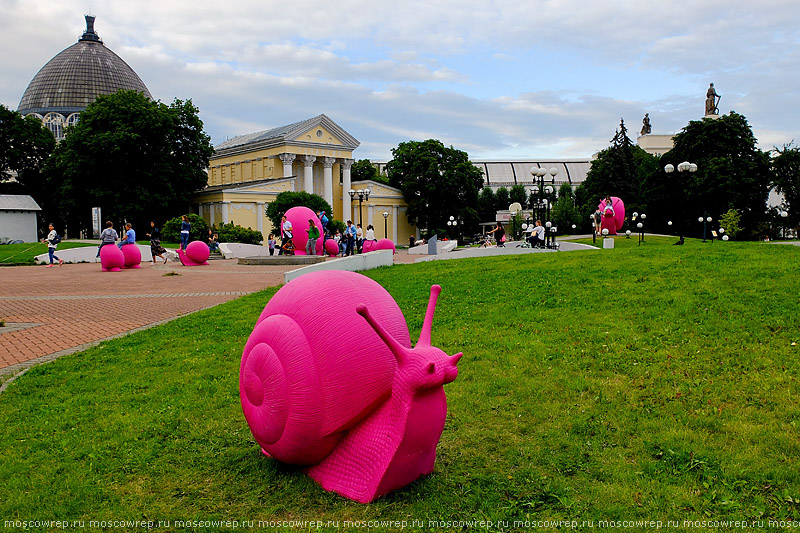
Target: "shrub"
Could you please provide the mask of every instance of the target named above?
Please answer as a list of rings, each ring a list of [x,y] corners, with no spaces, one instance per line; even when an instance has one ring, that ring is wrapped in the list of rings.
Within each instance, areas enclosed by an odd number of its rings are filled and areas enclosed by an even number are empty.
[[[186,215],[191,225],[190,236],[190,241],[198,240],[207,241],[208,227],[205,221],[197,214],[190,213]],[[181,217],[176,217],[165,222],[162,227],[162,240],[166,242],[180,242],[180,237]]]
[[[249,244],[261,244],[263,240],[263,236],[261,232],[240,226],[236,225],[232,223],[222,224],[216,228],[212,228],[218,235],[218,242],[231,242]]]

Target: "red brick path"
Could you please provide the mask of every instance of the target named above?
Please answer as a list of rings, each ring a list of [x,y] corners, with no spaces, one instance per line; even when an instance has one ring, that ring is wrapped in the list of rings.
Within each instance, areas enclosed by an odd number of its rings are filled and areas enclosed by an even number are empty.
[[[204,267],[183,267],[179,265],[144,265],[139,269],[110,273],[101,272],[99,264],[72,264],[48,268],[44,266],[0,267],[0,316],[10,327],[0,328],[0,373],[14,371],[17,366],[29,366],[29,362],[66,351],[74,351],[91,343],[222,303],[242,295],[283,283],[283,271],[298,267],[276,266],[239,266],[236,261],[217,260]],[[174,271],[181,276],[163,276]]]

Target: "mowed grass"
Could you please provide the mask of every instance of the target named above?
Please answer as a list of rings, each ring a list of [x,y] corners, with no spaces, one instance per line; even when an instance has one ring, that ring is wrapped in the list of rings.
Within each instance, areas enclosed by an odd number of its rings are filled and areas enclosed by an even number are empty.
[[[19,265],[34,265],[36,256],[48,253],[48,245],[40,243],[22,243],[18,244],[0,245],[0,266]],[[81,247],[97,247],[99,244],[71,241],[63,241],[57,246],[56,256],[61,251],[67,249]],[[177,248],[180,244],[170,243],[161,243],[166,248]],[[149,245],[149,241],[140,241],[136,244],[143,245]]]
[[[0,265],[33,265],[35,256],[48,253],[48,245],[40,243],[22,243],[14,244],[0,245]],[[98,246],[90,243],[62,241],[57,247],[56,256],[58,251],[77,247]]]
[[[699,520],[800,518],[800,312],[800,248],[795,246],[687,241],[686,246],[671,246],[675,239],[648,237],[645,244],[618,237],[615,250],[549,253],[403,265],[366,272],[392,294],[405,314],[413,339],[419,334],[431,283],[443,285],[433,329],[433,343],[448,353],[464,352],[457,381],[447,385],[448,415],[433,474],[367,506],[324,492],[298,468],[263,457],[243,418],[238,398],[238,369],[243,346],[272,290],[253,295],[31,369],[0,395],[0,516],[4,519],[165,520],[420,520],[473,520],[493,521],[492,530],[512,530],[514,520]],[[331,332],[350,344],[345,324],[331,324]]]

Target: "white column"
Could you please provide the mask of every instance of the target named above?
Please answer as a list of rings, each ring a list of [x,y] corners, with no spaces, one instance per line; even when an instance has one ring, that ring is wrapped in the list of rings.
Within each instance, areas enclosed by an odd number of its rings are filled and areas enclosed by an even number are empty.
[[[289,177],[293,175],[293,163],[296,157],[296,154],[288,153],[282,153],[278,155],[283,164],[283,177]]]
[[[351,168],[354,161],[353,159],[342,159],[340,163],[341,165],[343,177],[343,185],[341,219],[344,223],[347,219],[352,219],[352,212],[351,199],[348,192],[352,187],[351,178]]]
[[[334,157],[323,157],[321,160],[323,164],[323,197],[325,201],[333,207],[333,191],[332,168],[336,160]]]
[[[368,205],[367,208],[367,219],[365,228],[369,225],[373,225],[374,228],[373,215],[374,211],[373,210],[373,205]]]
[[[393,220],[392,229],[392,239],[395,244],[399,244],[398,237],[398,227],[399,209],[396,205],[392,207],[392,216]]]
[[[223,201],[222,203],[221,201],[222,207],[222,220],[223,224],[228,224],[229,222],[229,207],[230,201]]]
[[[265,202],[256,202],[257,226],[257,230],[263,234],[263,222],[265,215]]]
[[[215,225],[215,210],[216,204],[212,202],[213,203],[209,203],[208,207],[209,211],[209,223],[211,226]]]
[[[314,193],[313,184],[313,165],[316,159],[316,156],[310,155],[303,155],[302,158],[304,165],[304,185],[303,190],[308,193],[312,194]]]

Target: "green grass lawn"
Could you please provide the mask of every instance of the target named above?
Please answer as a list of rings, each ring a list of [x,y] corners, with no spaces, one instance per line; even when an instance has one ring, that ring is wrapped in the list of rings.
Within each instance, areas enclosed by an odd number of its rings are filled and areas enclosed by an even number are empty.
[[[34,258],[39,255],[48,253],[48,248],[46,244],[38,243],[23,243],[21,244],[14,244],[0,245],[0,265],[34,265]],[[90,243],[62,241],[58,246],[57,250],[63,250],[73,248],[89,246],[98,246]]]
[[[24,243],[18,244],[0,245],[0,266],[17,265],[35,265],[34,258],[39,255],[48,253],[47,245],[40,243]],[[80,247],[97,247],[97,244],[83,242],[63,241],[58,244],[57,250],[62,250]],[[170,243],[161,243],[166,248],[177,248],[180,244]],[[143,242],[137,240],[137,244],[149,245],[149,241]]]
[[[800,247],[730,242],[673,244],[674,238],[648,237],[645,245],[620,237],[614,250],[548,253],[402,265],[367,272],[396,298],[416,340],[432,282],[443,285],[433,329],[433,343],[448,353],[463,351],[458,380],[446,386],[449,412],[433,474],[367,506],[325,492],[298,469],[264,457],[249,432],[238,401],[238,369],[243,346],[260,311],[274,290],[252,295],[31,369],[0,395],[0,520],[163,520],[206,520],[316,520],[329,521],[418,520],[428,530],[431,520],[492,520],[492,531],[517,530],[514,520],[770,520],[800,519]]]

